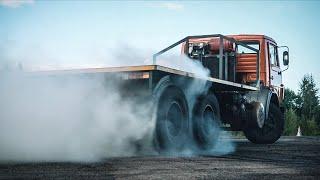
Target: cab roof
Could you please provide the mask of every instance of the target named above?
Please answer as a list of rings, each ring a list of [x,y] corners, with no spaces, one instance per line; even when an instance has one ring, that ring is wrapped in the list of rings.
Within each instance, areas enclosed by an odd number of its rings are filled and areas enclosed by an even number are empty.
[[[259,39],[263,40],[261,39],[266,39],[274,42],[275,44],[275,40],[268,36],[259,34],[239,34],[237,35],[228,35],[226,36],[231,37],[237,40],[248,40]]]

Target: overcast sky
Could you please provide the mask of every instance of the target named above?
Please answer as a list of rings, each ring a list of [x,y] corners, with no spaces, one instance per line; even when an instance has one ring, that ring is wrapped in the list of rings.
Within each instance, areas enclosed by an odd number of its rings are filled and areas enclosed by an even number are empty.
[[[0,0],[0,61],[17,61],[25,63],[54,64],[74,64],[81,63],[88,64],[92,61],[96,64],[107,59],[106,52],[113,50],[137,54],[133,55],[138,58],[140,54],[155,52],[176,41],[188,35],[213,34],[265,34],[275,39],[279,45],[286,45],[290,47],[290,69],[284,73],[284,84],[291,89],[298,90],[298,83],[305,73],[313,73],[319,88],[320,86],[320,61],[318,57],[320,36],[320,3],[315,1],[261,1],[257,2],[251,1],[246,2],[228,1],[224,2],[208,1],[194,2],[190,1],[160,2],[155,1],[123,2],[97,1],[28,1]],[[135,52],[131,49],[139,51]]]

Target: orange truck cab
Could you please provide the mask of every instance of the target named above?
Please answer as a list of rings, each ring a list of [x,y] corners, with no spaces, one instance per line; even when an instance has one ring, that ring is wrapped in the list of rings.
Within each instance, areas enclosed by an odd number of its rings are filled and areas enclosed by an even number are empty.
[[[253,84],[257,79],[257,69],[259,72],[259,80],[260,86],[269,87],[277,95],[279,102],[282,102],[284,95],[284,86],[282,83],[282,72],[285,71],[280,68],[279,51],[283,51],[282,57],[284,58],[284,66],[288,65],[287,58],[288,60],[288,47],[284,46],[279,47],[273,38],[263,35],[255,35],[242,34],[238,35],[227,35],[226,37],[233,39],[238,42],[240,42],[258,50],[258,53],[240,45],[238,45],[226,39],[222,39],[223,43],[221,43],[219,37],[210,37],[190,39],[188,43],[188,48],[186,42],[182,48],[182,52],[183,52],[193,59],[199,59],[199,57],[193,53],[195,48],[193,47],[201,45],[204,50],[201,60],[209,70],[217,72],[217,64],[212,64],[208,67],[208,61],[213,60],[214,55],[219,55],[220,44],[223,45],[223,57],[229,57],[227,61],[231,61],[231,63],[224,63],[232,67],[224,67],[228,69],[225,74],[229,73],[229,77],[224,77],[223,72],[220,76],[212,72],[211,75],[221,79],[231,80],[232,81],[243,84]],[[259,59],[259,64],[257,64],[257,59]],[[230,77],[231,74],[234,77]]]

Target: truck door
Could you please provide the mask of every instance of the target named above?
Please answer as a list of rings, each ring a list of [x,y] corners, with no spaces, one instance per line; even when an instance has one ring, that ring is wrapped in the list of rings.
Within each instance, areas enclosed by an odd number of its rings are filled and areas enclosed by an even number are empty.
[[[270,42],[268,42],[268,51],[270,67],[270,82],[271,86],[275,88],[278,92],[278,94],[281,87],[282,81],[282,77],[281,70],[279,62],[277,46],[274,44]]]

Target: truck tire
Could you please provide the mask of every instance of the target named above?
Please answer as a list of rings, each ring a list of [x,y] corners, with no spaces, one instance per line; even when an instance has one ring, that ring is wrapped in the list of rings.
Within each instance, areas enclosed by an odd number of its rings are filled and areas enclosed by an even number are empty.
[[[264,123],[264,124],[261,129],[257,126],[249,126],[244,129],[244,133],[247,139],[253,143],[258,144],[270,144],[275,142],[279,139],[282,134],[284,127],[284,118],[283,114],[280,109],[276,104],[272,103],[270,103],[268,118]]]
[[[184,94],[181,89],[170,82],[165,82],[157,89],[156,94],[157,99],[156,104],[156,124],[155,137],[156,149],[160,152],[171,151],[171,150],[175,151],[180,149],[183,147],[188,129],[188,124],[189,114],[187,102]]]
[[[196,141],[198,145],[201,149],[206,150],[212,148],[216,143],[219,137],[220,133],[220,129],[219,129],[221,124],[220,117],[220,111],[218,102],[215,96],[216,95],[211,94],[210,95],[200,96],[197,100],[194,106],[193,111],[193,133]]]

